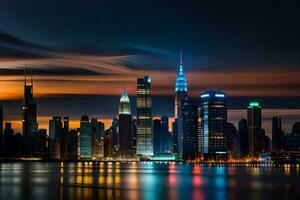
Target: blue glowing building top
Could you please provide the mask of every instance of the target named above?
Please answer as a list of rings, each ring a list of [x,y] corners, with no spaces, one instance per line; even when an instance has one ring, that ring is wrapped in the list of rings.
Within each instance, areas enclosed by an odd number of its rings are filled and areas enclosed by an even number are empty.
[[[176,80],[175,91],[176,92],[180,92],[182,91],[187,92],[188,90],[187,86],[187,82],[183,71],[182,58],[182,49],[180,52],[180,63],[178,75]]]

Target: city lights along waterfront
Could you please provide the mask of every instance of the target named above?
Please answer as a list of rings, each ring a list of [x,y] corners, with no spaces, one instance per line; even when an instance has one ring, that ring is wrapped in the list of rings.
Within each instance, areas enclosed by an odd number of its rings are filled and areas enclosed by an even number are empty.
[[[74,0],[1,0],[0,7],[0,200],[62,200],[75,199],[158,200],[162,199],[179,200],[193,199],[198,200],[235,200],[300,199],[300,36],[300,1],[281,1],[260,0],[244,1],[184,1],[138,0],[124,1]]]

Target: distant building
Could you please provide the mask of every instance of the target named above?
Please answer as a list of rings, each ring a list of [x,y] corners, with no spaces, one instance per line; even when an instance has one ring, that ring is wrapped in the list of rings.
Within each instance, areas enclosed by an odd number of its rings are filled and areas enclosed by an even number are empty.
[[[225,123],[227,122],[227,116],[226,95],[224,92],[216,91],[206,91],[201,94],[201,107],[202,129],[202,149],[201,153],[206,157],[210,157],[214,159],[226,159],[227,153],[227,139],[224,130]]]
[[[151,87],[151,79],[148,75],[143,78],[138,78],[137,81],[137,146],[136,153],[141,156],[144,157],[152,156],[153,154],[153,145],[152,124],[152,108]]]
[[[172,124],[172,152],[173,154],[177,154],[178,152],[178,119],[175,119],[174,123],[173,121]]]
[[[83,115],[81,118],[80,123],[80,158],[83,159],[91,159],[92,157],[92,146],[91,129],[91,125],[89,121],[89,119],[87,115]]]
[[[104,144],[104,157],[107,158],[112,158],[114,154],[113,141],[113,133],[111,128],[105,131]]]
[[[23,135],[25,139],[27,147],[26,150],[26,154],[28,154],[30,150],[30,142],[31,136],[33,132],[38,132],[37,121],[37,105],[33,97],[33,85],[32,70],[31,73],[31,83],[29,86],[27,83],[27,78],[26,73],[27,71],[25,67],[24,80],[24,94],[23,105],[22,109],[23,113],[22,127]]]
[[[113,135],[113,140],[114,152],[118,151],[119,147],[119,119],[117,118],[113,118],[111,127],[110,127],[112,131]]]
[[[272,151],[280,151],[282,150],[282,146],[281,142],[283,137],[282,132],[281,117],[277,116],[279,117],[273,117],[272,120]]]
[[[232,157],[237,157],[239,152],[238,146],[239,142],[238,132],[236,128],[233,123],[226,122],[224,128],[224,132],[226,137],[227,143],[227,153]]]
[[[264,140],[265,134],[261,127],[261,106],[256,102],[251,102],[248,107],[247,110],[248,131],[248,152],[250,157],[252,158],[254,157],[258,157],[260,153],[263,153],[264,149]]]
[[[196,102],[190,100],[186,100],[182,102],[182,126],[183,130],[182,141],[182,157],[180,158],[192,160],[195,159],[197,152],[197,145],[198,125],[198,106]]]
[[[60,133],[62,130],[62,124],[61,117],[57,116],[53,116],[52,119],[49,120],[49,138],[52,140],[58,140],[59,136],[61,135]]]
[[[176,134],[177,134],[176,151],[181,159],[183,156],[183,119],[182,117],[183,111],[182,112],[183,107],[183,102],[187,100],[188,95],[188,91],[187,82],[183,71],[182,52],[181,50],[180,53],[180,62],[179,69],[175,85],[175,106],[174,117],[177,121],[177,129]]]
[[[239,144],[239,155],[241,158],[245,158],[248,154],[248,123],[246,119],[243,119],[239,121],[238,128]]]
[[[77,130],[76,129],[72,129],[69,131],[68,138],[68,154],[67,159],[70,160],[77,160],[78,158],[78,138],[79,134]]]
[[[42,158],[44,158],[44,159],[48,157],[47,137],[47,130],[45,129],[41,129],[37,132],[33,133],[33,148],[34,156]]]
[[[169,118],[166,116],[162,116],[161,119],[161,133],[162,137],[161,144],[161,154],[170,154],[172,151],[172,135],[169,130]]]
[[[296,122],[293,124],[292,131],[292,132],[289,139],[289,144],[288,146],[289,150],[296,151],[300,151],[300,122]]]
[[[132,129],[131,121],[132,121],[130,105],[130,100],[128,96],[126,91],[124,90],[122,93],[119,104],[119,153],[122,154],[129,154],[132,152],[131,143],[131,127]]]
[[[131,126],[131,147],[134,153],[136,153],[137,137],[137,121],[136,119],[132,119]]]
[[[91,126],[92,132],[95,132],[96,134],[96,139],[99,140],[104,138],[104,123],[100,121],[99,122],[97,118],[92,118],[91,121]]]
[[[4,152],[4,156],[7,157],[11,157],[15,156],[16,148],[15,150],[14,139],[14,131],[10,122],[6,122],[5,125],[3,140]]]
[[[154,119],[153,122],[153,151],[155,156],[157,156],[161,154],[161,148],[162,132],[161,120],[159,119]]]

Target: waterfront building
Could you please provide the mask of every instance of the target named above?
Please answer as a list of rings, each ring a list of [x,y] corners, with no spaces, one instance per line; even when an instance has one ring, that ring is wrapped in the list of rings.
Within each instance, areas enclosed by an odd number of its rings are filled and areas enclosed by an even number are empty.
[[[80,158],[83,159],[91,159],[92,157],[92,146],[91,129],[91,125],[89,119],[87,115],[83,115],[81,118],[80,123]]]
[[[132,121],[130,104],[130,100],[128,96],[126,91],[124,90],[121,95],[121,96],[119,104],[119,151],[120,154],[131,154],[132,150],[131,145],[132,138],[131,140],[131,121]]]
[[[138,78],[137,81],[137,147],[136,151],[137,155],[141,156],[142,157],[148,157],[153,155],[153,149],[152,116],[152,108],[151,87],[151,79],[148,75],[143,78]]]
[[[182,157],[180,158],[191,160],[195,159],[197,152],[197,144],[198,124],[198,106],[196,102],[190,100],[186,100],[182,102],[182,128],[183,132],[182,139]]]
[[[247,109],[247,113],[248,131],[248,151],[250,158],[257,157],[258,157],[260,153],[263,153],[264,149],[264,138],[265,134],[261,127],[261,107],[258,102],[250,102],[250,103]]]
[[[174,117],[176,121],[177,119],[177,141],[176,152],[177,152],[180,158],[184,157],[183,156],[183,120],[182,116],[183,102],[187,100],[188,96],[188,91],[187,82],[184,73],[183,69],[182,54],[182,49],[180,52],[180,62],[179,69],[175,85],[175,104]]]
[[[227,141],[226,136],[224,132],[224,127],[227,120],[227,114],[226,95],[224,92],[218,91],[206,91],[201,94],[201,107],[202,129],[202,147],[201,152],[205,158],[220,159],[226,159],[227,155]]]

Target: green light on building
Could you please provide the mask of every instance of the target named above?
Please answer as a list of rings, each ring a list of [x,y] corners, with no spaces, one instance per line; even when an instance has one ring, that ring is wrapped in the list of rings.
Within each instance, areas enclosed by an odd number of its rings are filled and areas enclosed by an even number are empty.
[[[260,104],[257,102],[250,102],[248,108],[251,108],[256,107],[260,108]]]

